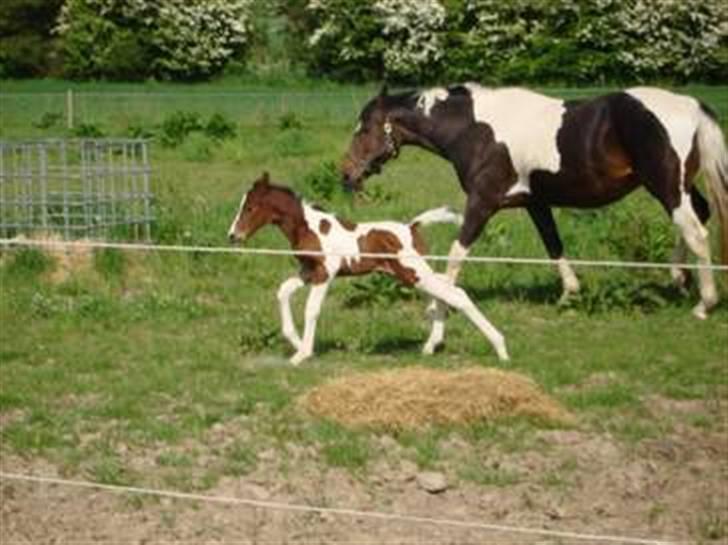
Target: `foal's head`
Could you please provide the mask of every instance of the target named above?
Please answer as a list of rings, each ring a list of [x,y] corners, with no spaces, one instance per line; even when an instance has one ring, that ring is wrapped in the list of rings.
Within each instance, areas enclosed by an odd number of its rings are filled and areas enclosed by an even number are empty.
[[[268,172],[264,172],[254,183],[253,187],[243,196],[237,213],[229,229],[228,236],[231,243],[245,241],[262,227],[269,224],[280,222],[285,211],[285,205],[293,196],[289,190],[270,184]]]
[[[378,96],[373,99],[363,108],[350,145],[341,166],[342,181],[347,189],[354,190],[361,189],[363,180],[369,176],[380,172],[382,165],[392,158],[397,156],[402,140],[404,128],[397,122],[396,113],[401,111],[407,95],[388,95],[386,85],[380,92]]]

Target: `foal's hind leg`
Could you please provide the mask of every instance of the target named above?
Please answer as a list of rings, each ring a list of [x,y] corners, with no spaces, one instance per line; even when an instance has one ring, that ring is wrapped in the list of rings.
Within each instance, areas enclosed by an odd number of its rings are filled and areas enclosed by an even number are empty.
[[[301,340],[296,330],[295,324],[292,317],[290,302],[291,297],[298,289],[304,285],[304,281],[299,276],[295,276],[288,279],[281,284],[277,293],[281,318],[283,334],[297,351],[301,348]]]
[[[325,297],[329,286],[329,281],[321,284],[316,284],[311,287],[305,308],[305,322],[303,339],[298,350],[289,361],[294,365],[298,365],[313,354],[313,350],[314,340],[317,322],[320,312],[321,306]]]
[[[442,279],[434,273],[426,274],[419,272],[419,280],[416,286],[430,295],[463,312],[490,342],[501,360],[505,361],[509,360],[504,337],[485,317],[477,308],[464,290]]]

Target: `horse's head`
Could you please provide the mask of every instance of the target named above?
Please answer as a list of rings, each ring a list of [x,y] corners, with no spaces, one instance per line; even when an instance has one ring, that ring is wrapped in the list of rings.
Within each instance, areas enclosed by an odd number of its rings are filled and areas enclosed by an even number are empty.
[[[248,192],[243,195],[239,208],[228,232],[228,237],[231,243],[245,241],[262,227],[274,221],[276,213],[271,201],[271,194],[274,188],[270,185],[268,172],[263,172]]]
[[[347,189],[358,190],[362,188],[363,180],[369,176],[380,172],[382,165],[392,158],[397,156],[401,142],[401,132],[392,114],[394,109],[398,107],[387,94],[386,86],[384,86],[377,97],[371,100],[363,109],[359,117],[359,121],[347,152],[341,166],[342,181]]]

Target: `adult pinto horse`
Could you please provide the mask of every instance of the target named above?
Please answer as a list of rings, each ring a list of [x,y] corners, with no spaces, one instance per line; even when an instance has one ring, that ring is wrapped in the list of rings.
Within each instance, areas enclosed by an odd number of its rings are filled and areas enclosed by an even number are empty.
[[[470,83],[389,95],[385,88],[362,109],[357,127],[341,168],[344,186],[360,190],[364,178],[379,171],[384,163],[397,156],[402,146],[415,145],[431,151],[450,161],[467,196],[464,224],[450,250],[447,275],[455,283],[462,261],[492,215],[502,208],[525,207],[560,273],[565,297],[580,290],[578,280],[564,255],[562,243],[551,210],[552,206],[591,208],[613,203],[643,185],[661,204],[680,232],[672,261],[680,264],[686,257],[686,245],[697,257],[700,266],[711,263],[708,231],[704,226],[710,215],[708,203],[694,184],[696,175],[702,170],[721,226],[723,263],[728,262],[728,150],[715,114],[699,100],[652,87],[633,88],[587,100],[563,101],[520,88],[488,88]],[[698,273],[701,300],[692,312],[702,320],[719,301],[711,269],[702,267]],[[676,282],[685,284],[688,272],[676,266],[670,270]]]

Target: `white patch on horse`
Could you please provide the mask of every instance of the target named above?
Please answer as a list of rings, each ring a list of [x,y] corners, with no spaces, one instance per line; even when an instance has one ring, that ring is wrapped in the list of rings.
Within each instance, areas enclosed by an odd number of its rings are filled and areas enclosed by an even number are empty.
[[[417,108],[423,111],[424,115],[429,117],[432,109],[438,101],[445,101],[449,97],[449,93],[445,88],[439,87],[435,87],[421,92],[417,102]]]
[[[354,134],[358,134],[361,130],[362,129],[362,125],[361,121],[359,121],[356,126],[354,130]]]
[[[685,163],[693,145],[693,140],[698,128],[700,117],[700,105],[694,98],[682,95],[678,95],[665,90],[651,87],[638,87],[625,90],[625,92],[637,99],[650,111],[655,115],[667,132],[670,142],[680,161],[680,180],[681,188],[684,189]]]
[[[474,83],[467,83],[466,88],[470,91],[473,102],[473,113],[475,120],[489,125],[494,132],[495,139],[507,146],[511,160],[518,176],[518,181],[510,188],[508,195],[530,192],[530,173],[536,169],[549,171],[555,173],[560,169],[561,157],[557,145],[557,134],[562,125],[563,116],[565,109],[563,101],[544,96],[522,88],[510,88],[494,89],[486,88]]]
[[[242,213],[244,208],[247,196],[247,192],[244,193],[239,206],[238,211],[233,220],[229,229],[228,233],[228,237],[232,237],[235,233],[235,228],[236,224]]]

